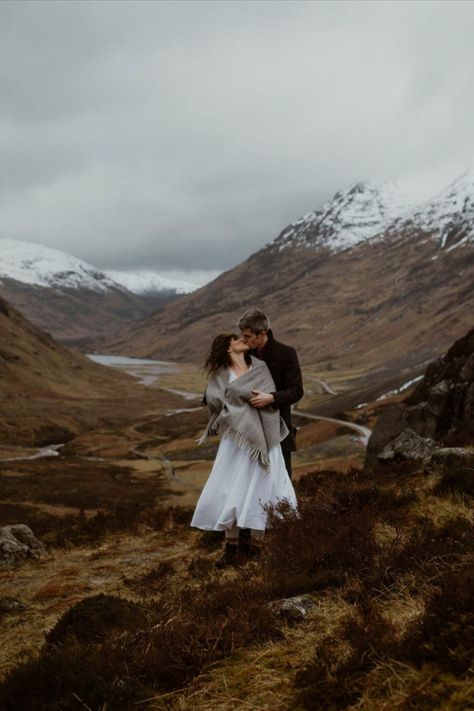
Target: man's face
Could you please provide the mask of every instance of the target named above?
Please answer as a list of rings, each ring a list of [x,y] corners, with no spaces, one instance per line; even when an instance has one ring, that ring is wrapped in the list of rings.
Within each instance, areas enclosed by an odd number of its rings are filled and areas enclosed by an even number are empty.
[[[267,332],[263,331],[258,334],[253,333],[250,328],[246,328],[241,330],[241,335],[244,342],[248,345],[251,350],[263,348],[266,343],[268,339]]]

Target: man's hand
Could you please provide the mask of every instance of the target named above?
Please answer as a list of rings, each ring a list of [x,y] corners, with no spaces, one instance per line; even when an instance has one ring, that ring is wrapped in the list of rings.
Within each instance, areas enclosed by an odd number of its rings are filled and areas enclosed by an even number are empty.
[[[271,394],[265,393],[261,391],[256,390],[252,390],[251,392],[253,396],[249,401],[250,404],[255,407],[260,408],[264,407],[274,402],[274,396]]]

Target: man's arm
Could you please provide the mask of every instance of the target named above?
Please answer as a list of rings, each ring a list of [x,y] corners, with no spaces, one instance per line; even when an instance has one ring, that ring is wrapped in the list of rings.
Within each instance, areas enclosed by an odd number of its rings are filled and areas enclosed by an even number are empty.
[[[300,400],[304,394],[301,371],[296,351],[289,347],[287,356],[285,360],[284,381],[284,388],[272,393],[275,406],[280,407],[286,404],[293,404]]]

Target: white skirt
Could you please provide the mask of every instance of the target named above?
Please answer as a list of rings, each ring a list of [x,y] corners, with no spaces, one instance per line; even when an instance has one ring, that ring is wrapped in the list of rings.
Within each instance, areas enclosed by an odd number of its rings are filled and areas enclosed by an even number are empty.
[[[250,528],[258,530],[266,530],[267,514],[264,507],[270,504],[274,505],[285,498],[295,510],[297,506],[295,491],[286,470],[283,455],[279,444],[269,451],[270,468],[266,470],[243,449],[237,446],[232,438],[224,436],[221,441],[212,470],[199,499],[190,525],[199,529],[220,531],[231,528],[235,525],[241,528]]]

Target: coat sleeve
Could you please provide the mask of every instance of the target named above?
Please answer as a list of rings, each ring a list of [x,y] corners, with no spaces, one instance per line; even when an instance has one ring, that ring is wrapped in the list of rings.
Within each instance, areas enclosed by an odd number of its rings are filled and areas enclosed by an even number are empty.
[[[294,404],[302,398],[304,393],[302,380],[302,376],[297,354],[294,348],[288,347],[283,366],[283,376],[282,378],[283,388],[272,393],[274,397],[274,402],[277,407],[287,404]]]

